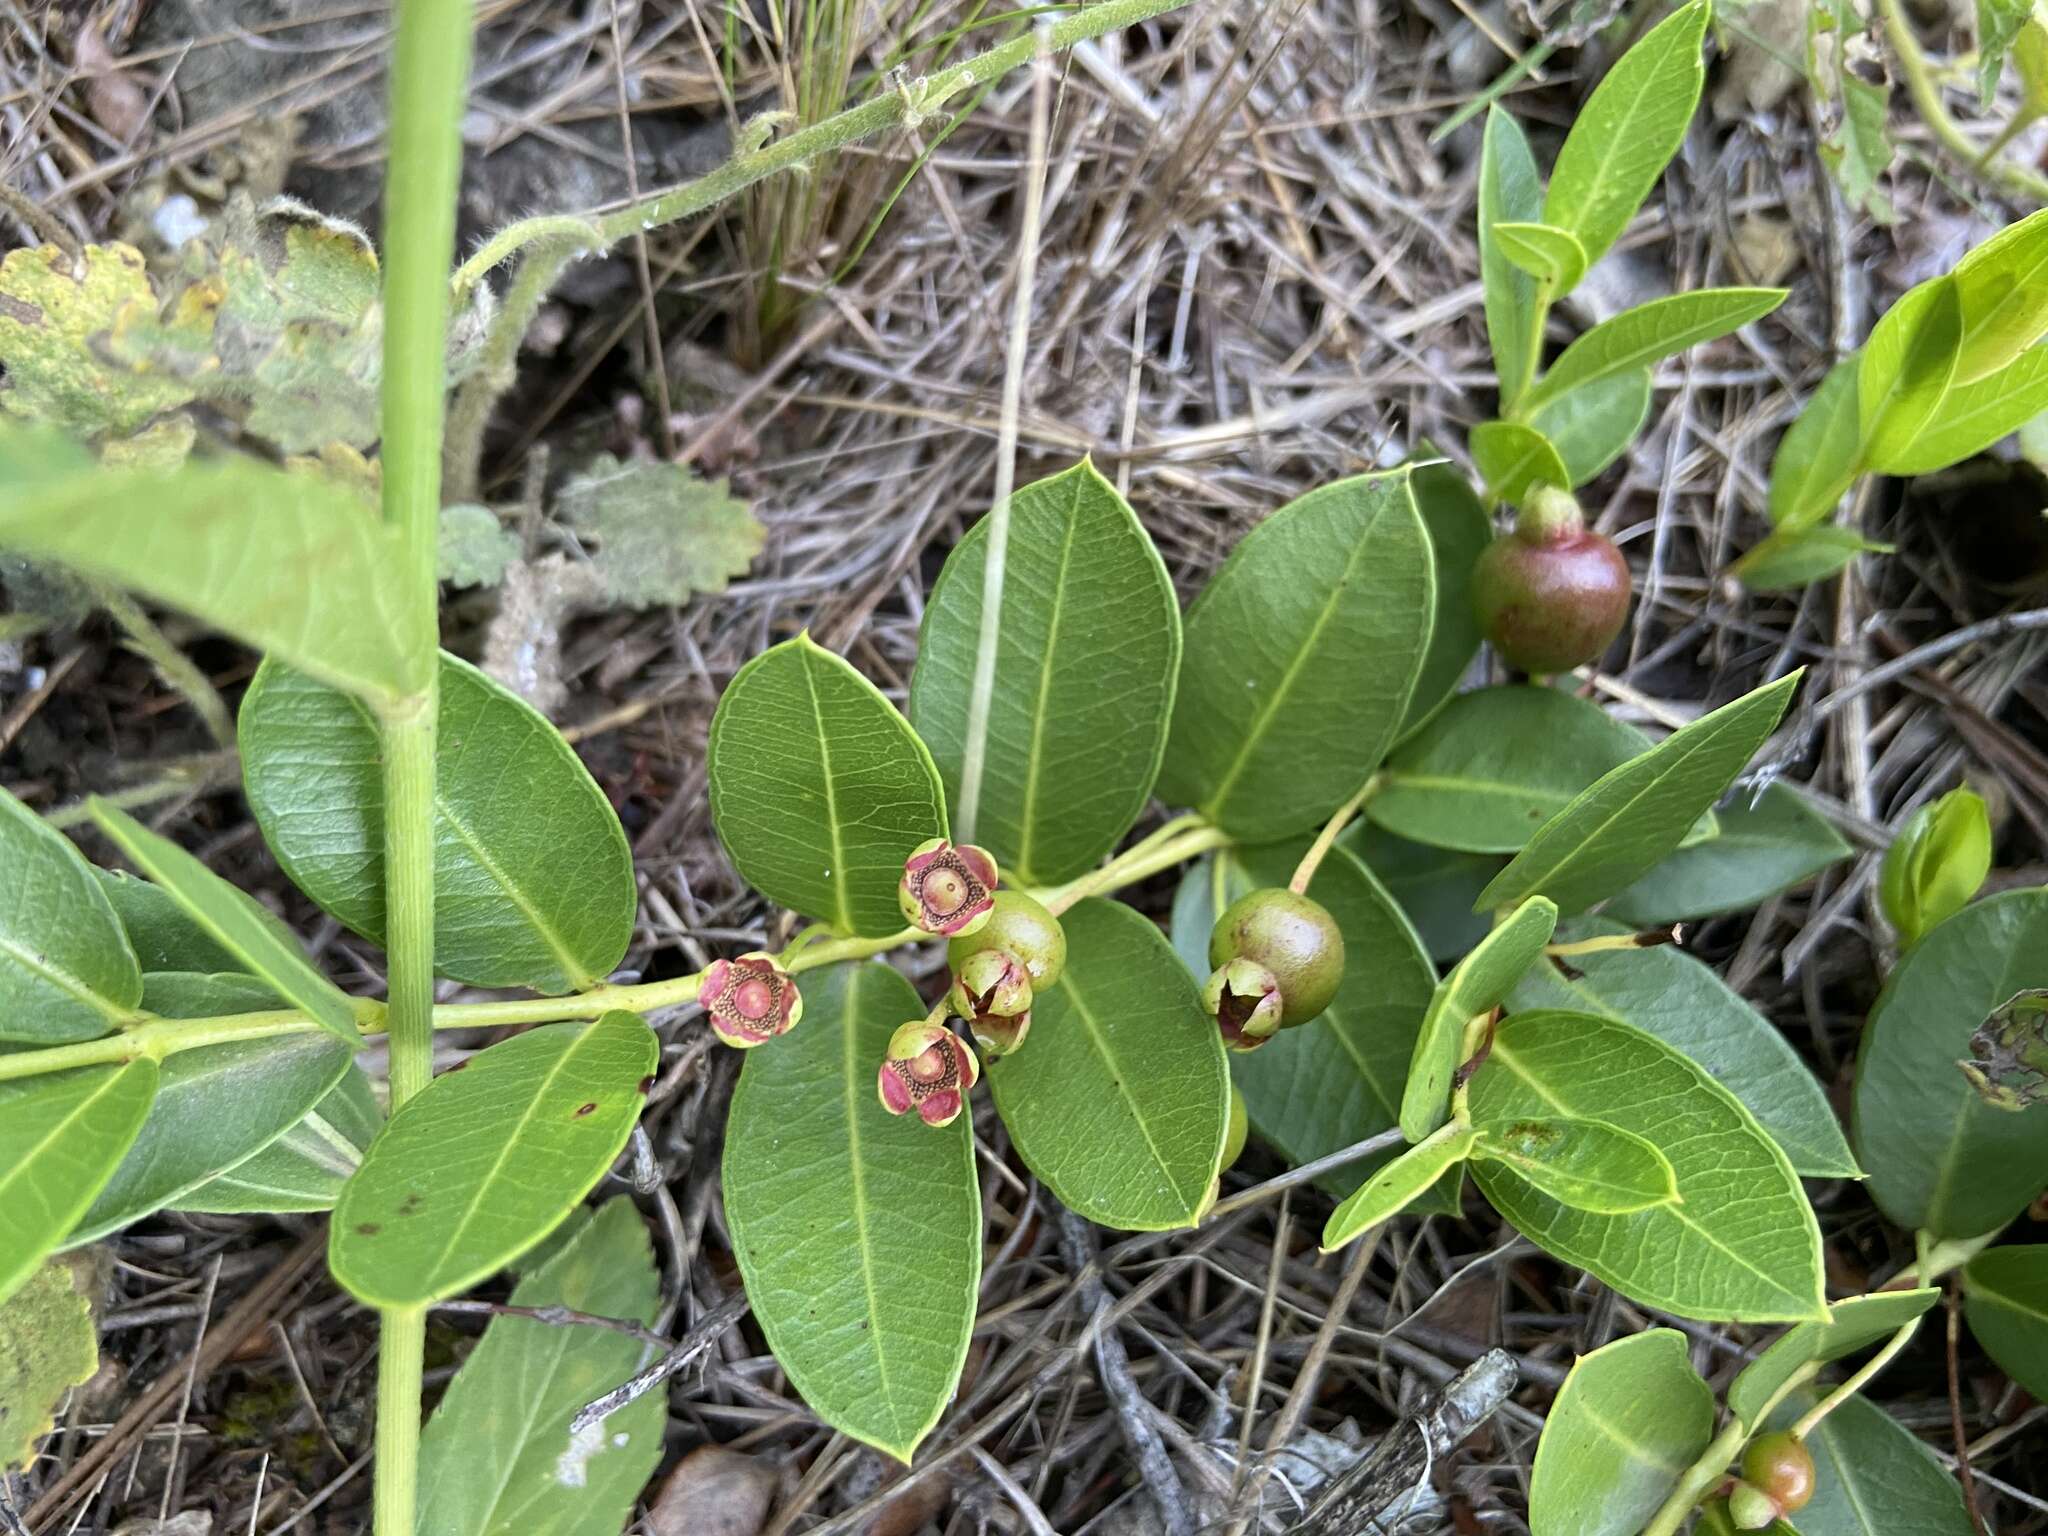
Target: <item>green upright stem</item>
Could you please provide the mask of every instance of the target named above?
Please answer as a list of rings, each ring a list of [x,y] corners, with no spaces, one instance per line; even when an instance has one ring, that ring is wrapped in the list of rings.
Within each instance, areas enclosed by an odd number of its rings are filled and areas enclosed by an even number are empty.
[[[373,1514],[376,1533],[412,1532],[415,1524],[419,1439],[419,1407],[421,1399],[426,1308],[388,1308],[381,1311],[375,1435]]]
[[[1731,1418],[1705,1451],[1688,1469],[1647,1526],[1643,1528],[1642,1536],[1676,1536],[1685,1520],[1732,1464],[1748,1438],[1749,1430],[1742,1422]]]

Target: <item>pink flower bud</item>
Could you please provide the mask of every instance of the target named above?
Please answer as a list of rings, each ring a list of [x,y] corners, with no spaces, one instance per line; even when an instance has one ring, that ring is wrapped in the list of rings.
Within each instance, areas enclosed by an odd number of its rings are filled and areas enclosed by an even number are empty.
[[[944,839],[933,839],[921,845],[908,857],[899,890],[899,905],[907,921],[927,933],[949,938],[976,932],[987,923],[993,910],[999,870],[988,851],[972,845],[955,845]]]
[[[772,957],[764,952],[752,952],[731,960],[719,959],[704,971],[698,998],[715,1033],[727,1044],[745,1050],[792,1029],[802,1015],[802,999],[793,978],[776,966]]]
[[[1283,1003],[1279,982],[1271,970],[1253,960],[1238,957],[1228,960],[1210,976],[1203,993],[1205,1009],[1216,1019],[1227,1049],[1249,1052],[1266,1042],[1280,1027]]]
[[[980,1070],[975,1056],[965,1041],[945,1027],[921,1020],[902,1025],[892,1036],[878,1075],[878,1094],[883,1107],[893,1115],[902,1115],[914,1109],[925,1123],[938,1128],[951,1123],[962,1111]]]

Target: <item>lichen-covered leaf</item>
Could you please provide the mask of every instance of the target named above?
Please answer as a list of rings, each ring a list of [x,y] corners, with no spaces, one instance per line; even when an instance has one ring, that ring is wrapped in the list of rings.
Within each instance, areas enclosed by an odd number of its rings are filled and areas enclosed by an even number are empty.
[[[61,1262],[47,1262],[0,1309],[0,1473],[12,1473],[28,1466],[42,1437],[52,1428],[56,1408],[68,1390],[90,1379],[98,1367],[97,1335],[89,1300],[76,1289],[71,1267]]]
[[[607,606],[635,608],[685,604],[696,594],[722,592],[732,578],[744,575],[763,547],[766,532],[744,501],[730,495],[725,481],[709,482],[685,465],[653,461],[622,462],[602,454],[561,488],[556,510],[581,539],[592,542],[591,565]]]

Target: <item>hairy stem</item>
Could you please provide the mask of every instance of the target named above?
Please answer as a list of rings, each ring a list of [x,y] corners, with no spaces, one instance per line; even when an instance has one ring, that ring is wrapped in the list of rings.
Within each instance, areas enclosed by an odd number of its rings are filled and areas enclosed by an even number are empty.
[[[1319,866],[1340,834],[1383,783],[1383,776],[1375,772],[1356,793],[1333,813],[1294,870],[1289,882],[1289,890],[1297,895],[1305,895]]]

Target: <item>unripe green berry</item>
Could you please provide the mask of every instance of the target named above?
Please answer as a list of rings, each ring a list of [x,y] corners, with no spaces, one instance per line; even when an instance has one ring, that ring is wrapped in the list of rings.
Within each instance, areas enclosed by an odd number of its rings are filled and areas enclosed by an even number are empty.
[[[1060,979],[1066,958],[1066,937],[1058,920],[1041,902],[1019,890],[996,890],[993,907],[985,925],[972,934],[954,938],[948,945],[948,963],[957,973],[970,955],[986,949],[998,949],[1019,959],[1029,972],[1033,988],[1041,992]]]
[[[1232,904],[1218,918],[1210,937],[1210,964],[1219,968],[1237,957],[1254,961],[1272,974],[1280,990],[1280,1027],[1293,1027],[1319,1016],[1334,998],[1344,976],[1345,954],[1343,937],[1333,916],[1319,903],[1280,886],[1253,891]]]
[[[1748,1483],[1739,1482],[1730,1490],[1727,1501],[1727,1510],[1731,1523],[1739,1530],[1750,1531],[1766,1529],[1779,1518],[1778,1506],[1768,1495]]]
[[[1586,528],[1570,493],[1542,485],[1529,493],[1515,531],[1496,538],[1478,557],[1471,578],[1472,603],[1482,631],[1509,667],[1536,675],[1564,672],[1598,658],[1619,631],[1628,613],[1632,573],[1613,541]]]
[[[1815,1467],[1811,1454],[1802,1442],[1789,1432],[1776,1432],[1755,1438],[1745,1451],[1741,1465],[1742,1482],[1764,1496],[1774,1507],[1773,1519],[1799,1511],[1812,1499],[1815,1483]],[[1768,1520],[1744,1529],[1756,1529],[1768,1524]]]

